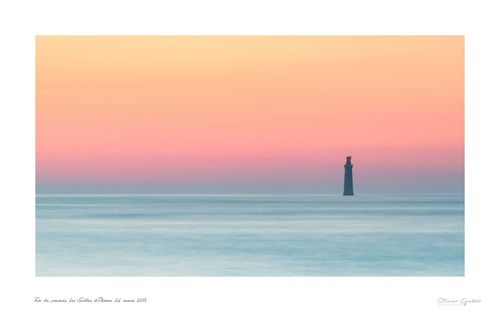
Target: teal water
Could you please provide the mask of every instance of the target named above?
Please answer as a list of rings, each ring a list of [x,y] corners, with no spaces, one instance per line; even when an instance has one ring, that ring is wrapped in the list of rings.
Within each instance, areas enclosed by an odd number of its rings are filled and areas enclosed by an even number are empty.
[[[464,195],[386,196],[358,196],[350,197],[318,195],[38,195],[36,199],[36,272],[38,276],[464,276]]]

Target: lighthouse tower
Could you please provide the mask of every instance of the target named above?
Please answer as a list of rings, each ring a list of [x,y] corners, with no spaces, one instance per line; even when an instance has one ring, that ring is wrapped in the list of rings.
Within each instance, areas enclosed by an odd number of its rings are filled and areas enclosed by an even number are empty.
[[[346,164],[344,165],[345,169],[344,184],[344,190],[343,195],[346,196],[350,196],[354,195],[353,192],[353,182],[352,169],[353,165],[351,163],[351,156],[347,156],[346,159]]]

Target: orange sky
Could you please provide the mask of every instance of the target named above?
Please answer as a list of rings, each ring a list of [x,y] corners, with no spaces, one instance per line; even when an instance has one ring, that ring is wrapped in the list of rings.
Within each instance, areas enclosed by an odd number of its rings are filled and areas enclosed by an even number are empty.
[[[224,191],[226,186],[241,185],[235,191],[261,191],[258,186],[281,190],[280,185],[288,185],[282,191],[324,191],[341,181],[338,177],[346,155],[352,154],[355,167],[355,181],[364,191],[379,190],[370,186],[381,174],[386,176],[383,185],[390,192],[397,184],[422,190],[433,189],[463,191],[464,73],[463,37],[344,37],[326,36],[256,37],[96,36],[38,36],[36,43],[37,134],[37,178],[39,190],[56,191],[72,185],[79,190],[95,191],[92,185],[108,190],[134,190],[139,188],[169,191]]]

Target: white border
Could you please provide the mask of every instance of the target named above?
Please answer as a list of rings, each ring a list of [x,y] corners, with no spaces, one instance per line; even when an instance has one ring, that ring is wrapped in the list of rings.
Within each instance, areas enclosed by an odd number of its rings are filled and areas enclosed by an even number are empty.
[[[497,242],[500,205],[495,177],[499,174],[498,132],[499,104],[498,78],[500,50],[498,36],[499,22],[495,1],[368,1],[260,1],[217,0],[213,1],[93,1],[67,1],[3,1],[0,5],[0,123],[1,129],[0,176],[0,209],[1,286],[3,295],[0,299],[0,309],[6,311],[113,311],[373,311],[436,311],[446,309],[470,309],[476,311],[500,311],[500,300],[494,284],[498,283],[500,261]],[[34,37],[38,34],[162,34],[253,34],[424,35],[466,35],[466,276],[445,278],[360,278],[146,278],[48,278],[34,277],[34,244]],[[145,305],[71,305],[42,305],[32,303],[35,296],[63,297],[68,296],[148,296],[149,303]],[[439,297],[454,298],[478,298],[483,302],[463,307],[444,307],[436,304]]]

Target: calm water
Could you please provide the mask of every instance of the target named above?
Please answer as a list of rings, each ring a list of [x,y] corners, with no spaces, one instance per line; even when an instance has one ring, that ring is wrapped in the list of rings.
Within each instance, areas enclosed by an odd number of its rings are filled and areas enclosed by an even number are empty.
[[[290,275],[295,276],[374,276],[378,275],[417,276],[460,276],[464,274],[464,196],[433,195],[429,196],[358,196],[351,197],[312,195],[250,195],[246,196],[214,195],[102,195],[98,196],[72,195],[38,195],[36,211],[36,270],[38,276],[167,276],[171,275],[192,276],[239,276],[243,275],[272,276]]]

